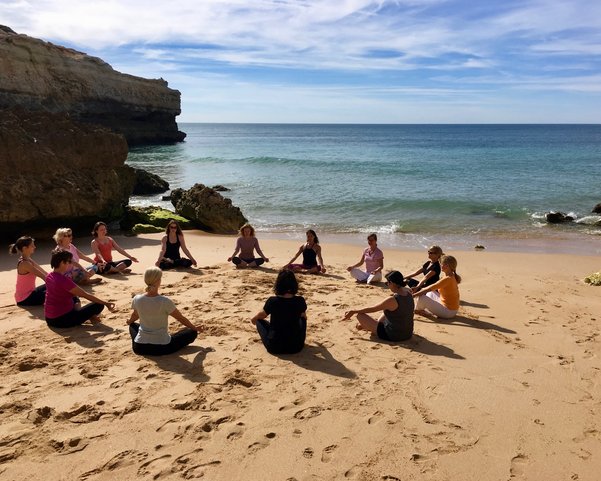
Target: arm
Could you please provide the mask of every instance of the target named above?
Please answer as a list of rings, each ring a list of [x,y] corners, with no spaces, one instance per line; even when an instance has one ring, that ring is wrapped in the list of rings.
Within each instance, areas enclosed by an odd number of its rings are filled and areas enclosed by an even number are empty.
[[[167,237],[166,235],[162,238],[161,243],[161,249],[157,262],[155,262],[155,266],[159,267],[162,260],[166,251],[166,245]]]
[[[130,316],[130,318],[127,322],[127,325],[130,325],[139,319],[139,315],[137,311],[134,309]]]
[[[77,286],[68,291],[73,295],[79,297],[84,297],[92,302],[106,306],[111,312],[115,312],[115,304],[112,302],[104,301],[89,293]]]
[[[414,289],[416,291],[420,290],[423,285],[425,284],[428,279],[435,275],[435,271],[431,270],[430,270],[418,284]]]
[[[44,281],[48,273],[32,259],[28,259],[21,263],[27,272],[25,273],[34,273],[38,277]]]
[[[199,325],[194,325],[176,308],[170,315],[173,317],[182,324],[187,327],[198,332],[202,332],[202,327]]]
[[[347,267],[347,271],[349,271],[349,272],[354,268],[361,266],[364,262],[365,260],[365,256],[363,253],[359,262],[353,265]]]
[[[405,278],[412,278],[422,273],[423,273],[423,268],[420,268],[413,273],[409,275],[405,276]]]
[[[75,248],[77,253],[80,258],[92,264],[94,263],[93,259],[89,257],[84,254],[76,247]]]
[[[255,325],[258,320],[262,320],[266,318],[269,315],[263,310],[261,310],[252,318],[251,319],[252,324]]]
[[[371,272],[371,274],[376,274],[374,273],[381,272],[383,269],[383,262],[384,258],[382,257],[383,258],[378,259],[378,267]]]
[[[387,298],[383,301],[376,305],[369,307],[364,308],[357,310],[350,310],[345,313],[343,320],[347,320],[357,314],[364,313],[364,314],[381,311],[385,309],[392,310],[396,309],[398,306],[398,304],[393,296]]]
[[[194,258],[189,251],[185,243],[184,237],[182,234],[179,238],[180,244],[183,251],[188,257],[192,262],[192,263],[195,267],[197,264],[196,260]]]
[[[291,264],[297,259],[302,252],[304,247],[304,245],[305,244],[301,245],[295,256],[285,265],[289,265]]]
[[[446,278],[441,279],[435,283],[425,288],[423,288],[413,293],[413,297],[415,297],[423,295],[427,293],[438,289],[443,285],[446,283],[449,278],[445,277]]]
[[[99,264],[105,264],[106,262],[101,253],[98,244],[98,243],[95,239],[91,241],[91,246],[92,250],[96,257],[100,260]]]
[[[123,249],[111,238],[110,238],[112,246],[112,247],[120,253],[134,262],[138,262],[138,260],[134,257],[130,255]]]
[[[265,262],[269,262],[269,260],[263,253],[260,248],[258,238],[256,241],[255,248],[258,254],[263,258]]]
[[[326,270],[322,257],[321,252],[321,246],[318,244],[317,244],[313,247],[317,247],[316,251],[320,267],[321,267],[321,272],[325,274]]]
[[[233,258],[234,257],[239,253],[241,249],[239,239],[239,237],[236,242],[235,249],[232,255],[226,260],[229,262],[231,262]]]

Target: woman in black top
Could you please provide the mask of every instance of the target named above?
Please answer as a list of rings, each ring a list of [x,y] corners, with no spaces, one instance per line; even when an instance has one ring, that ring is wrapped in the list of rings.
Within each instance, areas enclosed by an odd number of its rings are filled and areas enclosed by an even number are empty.
[[[164,270],[180,267],[188,268],[193,265],[197,265],[196,261],[188,250],[184,239],[184,235],[177,221],[171,219],[166,228],[166,234],[162,239],[162,245],[158,260],[155,264],[159,269]],[[189,258],[183,258],[180,254],[180,247]]]
[[[306,233],[306,243],[300,246],[296,254],[285,267],[295,272],[308,273],[325,273],[326,269],[323,262],[319,240],[315,231],[310,228]],[[292,264],[302,253],[303,259],[303,264]]]
[[[359,322],[356,327],[376,334],[381,339],[395,342],[407,340],[412,337],[414,324],[414,302],[411,289],[407,288],[402,274],[396,270],[386,274],[387,284],[393,295],[388,297],[376,305],[356,310],[351,310],[346,312],[343,320],[347,320],[356,315]],[[367,314],[379,311],[384,311],[377,321]]]
[[[270,297],[265,303],[263,309],[252,318],[251,322],[256,326],[262,341],[267,351],[273,354],[290,354],[300,352],[304,345],[306,334],[307,319],[306,312],[307,307],[304,297],[296,295],[298,291],[298,283],[293,272],[289,270],[282,270],[278,275],[274,288],[275,296]],[[270,321],[264,320],[270,315]]]
[[[428,250],[428,256],[429,260],[419,269],[405,278],[408,286],[412,288],[413,292],[416,292],[422,288],[429,286],[439,281],[441,272],[441,266],[439,261],[443,253],[441,246],[433,245]],[[419,275],[424,274],[424,278],[419,282],[412,278]]]

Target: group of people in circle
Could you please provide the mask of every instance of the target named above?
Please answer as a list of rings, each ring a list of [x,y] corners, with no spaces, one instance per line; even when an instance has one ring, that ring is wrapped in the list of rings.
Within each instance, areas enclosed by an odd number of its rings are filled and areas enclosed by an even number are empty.
[[[108,235],[108,226],[103,222],[97,222],[93,227],[91,246],[94,258],[84,255],[73,243],[72,229],[59,227],[54,236],[56,245],[51,254],[50,264],[52,271],[48,273],[32,259],[36,248],[34,239],[24,235],[8,248],[10,253],[19,254],[15,299],[18,306],[44,305],[44,317],[49,327],[62,328],[77,326],[89,320],[94,323],[105,307],[114,313],[115,304],[92,295],[79,286],[103,282],[96,275],[128,274],[132,263],[139,262]],[[459,307],[459,284],[462,278],[456,273],[457,263],[455,257],[444,255],[439,245],[428,248],[428,261],[419,269],[405,277],[397,269],[384,274],[384,255],[377,245],[377,234],[370,234],[359,262],[346,268],[357,283],[375,284],[384,280],[391,293],[375,305],[346,311],[343,320],[357,318],[357,328],[369,331],[381,339],[393,342],[405,341],[412,336],[414,312],[448,319],[455,316]],[[161,250],[155,265],[144,271],[145,292],[134,296],[131,305],[132,310],[128,323],[133,353],[152,356],[170,354],[193,342],[203,327],[194,324],[179,311],[171,299],[159,293],[163,270],[196,266],[196,261],[186,246],[184,234],[176,220],[170,220],[161,242]],[[267,299],[262,309],[251,320],[268,352],[275,354],[291,354],[301,351],[305,342],[307,327],[307,302],[298,294],[299,286],[295,273],[322,274],[326,272],[318,237],[313,229],[306,231],[306,239],[294,256],[278,273],[274,286],[274,295]],[[256,268],[269,261],[261,249],[253,227],[247,223],[240,228],[233,254],[227,260],[239,268]],[[171,336],[168,330],[168,319],[170,315],[185,327]],[[121,254],[125,259],[113,260],[113,250]],[[92,263],[88,268],[81,266],[80,260]],[[36,287],[36,278],[42,279],[45,283]],[[80,298],[90,300],[89,304],[82,306]],[[302,254],[302,264],[294,263]],[[377,318],[369,314],[380,313]],[[182,258],[180,250],[187,256]]]

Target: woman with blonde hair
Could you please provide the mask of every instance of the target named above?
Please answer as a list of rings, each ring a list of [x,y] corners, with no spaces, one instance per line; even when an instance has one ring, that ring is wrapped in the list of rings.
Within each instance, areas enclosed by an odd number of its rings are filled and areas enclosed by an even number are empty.
[[[440,279],[441,268],[439,260],[443,254],[443,251],[441,247],[437,245],[432,245],[428,250],[428,260],[422,267],[411,274],[406,276],[407,284],[415,292],[423,287],[427,287],[436,282]],[[419,281],[413,278],[421,274],[425,276]]]
[[[460,306],[460,297],[458,285],[461,281],[461,277],[456,273],[457,265],[457,261],[453,256],[447,255],[443,255],[440,260],[441,265],[441,269],[445,276],[437,282],[414,292],[413,296],[417,299],[415,310],[418,314],[428,311],[438,317],[448,319],[455,317]]]
[[[265,262],[269,262],[269,260],[263,253],[260,248],[258,239],[255,236],[255,230],[248,222],[239,229],[239,236],[237,239],[234,253],[228,258],[228,262],[233,262],[237,268],[253,267],[257,267],[261,265]],[[258,258],[254,256],[254,250],[259,254]]]
[[[95,266],[86,269],[78,262],[82,259],[94,265],[93,259],[83,254],[72,242],[73,236],[71,228],[57,228],[53,238],[57,244],[57,250],[68,251],[73,255],[71,267],[66,273],[67,277],[69,277],[77,284],[85,285],[88,284],[94,284],[102,282],[102,279],[98,278],[91,279],[95,272]]]
[[[161,269],[165,270],[179,267],[188,268],[193,265],[196,266],[197,262],[191,254],[186,245],[183,232],[177,221],[172,218],[166,226],[165,236],[161,240],[162,245],[158,260],[155,265]],[[180,247],[188,257],[188,258],[181,257],[180,251]]]
[[[139,355],[164,355],[173,353],[193,342],[201,330],[201,326],[192,324],[176,307],[174,303],[167,297],[159,294],[162,276],[162,270],[157,267],[148,267],[143,275],[146,286],[146,292],[135,296],[132,301],[132,307],[133,311],[128,322],[130,335],[132,339],[132,350]],[[171,336],[168,331],[168,319],[170,315],[187,327]]]
[[[36,287],[36,276],[45,281],[48,274],[44,269],[31,258],[36,248],[34,239],[29,236],[22,236],[13,244],[9,245],[9,253],[14,254],[20,253],[20,256],[17,265],[17,276],[16,287],[14,296],[17,306],[36,306],[44,304],[46,289],[45,283]]]

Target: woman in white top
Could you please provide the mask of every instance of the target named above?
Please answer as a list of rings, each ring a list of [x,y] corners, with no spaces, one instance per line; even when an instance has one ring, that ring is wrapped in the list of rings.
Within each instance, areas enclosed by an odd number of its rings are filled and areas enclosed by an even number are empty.
[[[162,355],[174,353],[194,341],[201,330],[201,326],[192,324],[176,307],[174,303],[167,297],[159,294],[159,289],[161,284],[162,272],[159,267],[151,267],[145,270],[144,278],[146,285],[146,293],[137,295],[132,300],[132,314],[127,322],[132,340],[132,346],[134,353],[141,355]],[[169,316],[173,317],[187,328],[172,335],[168,333],[168,321]],[[139,324],[134,321],[140,320]]]

